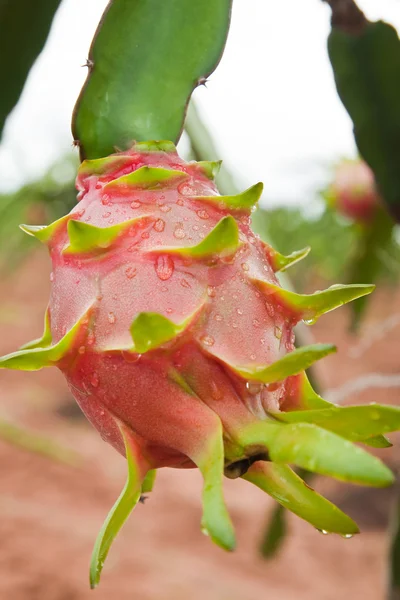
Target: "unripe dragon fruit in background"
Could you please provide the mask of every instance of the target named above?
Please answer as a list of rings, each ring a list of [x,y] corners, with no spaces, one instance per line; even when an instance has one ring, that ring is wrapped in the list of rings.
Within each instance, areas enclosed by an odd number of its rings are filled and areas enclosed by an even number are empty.
[[[367,164],[361,160],[347,160],[342,162],[336,167],[333,181],[330,192],[334,204],[338,212],[356,222],[367,224],[370,223],[373,218],[379,203],[379,195],[377,190],[373,173]]]
[[[392,473],[376,458],[351,443],[361,441],[374,447],[391,445],[382,434],[400,427],[399,413],[391,407],[367,406],[340,408],[329,404],[313,391],[303,369],[335,350],[334,345],[320,344],[294,349],[294,327],[300,319],[312,323],[323,313],[372,291],[373,285],[335,286],[308,296],[281,289],[276,273],[306,256],[308,249],[284,257],[259,239],[250,229],[250,213],[262,193],[261,183],[236,196],[220,196],[213,182],[220,163],[183,161],[170,142],[140,142],[127,151],[101,159],[84,161],[77,176],[78,204],[70,213],[47,227],[20,226],[48,246],[52,263],[51,294],[43,337],[0,359],[0,368],[34,370],[55,364],[64,374],[72,392],[84,413],[103,438],[128,459],[128,481],[97,538],[92,560],[91,583],[96,584],[113,538],[142,494],[151,491],[156,468],[199,468],[204,479],[202,529],[220,546],[231,551],[235,545],[234,530],[223,499],[223,477],[244,477],[318,529],[350,536],[359,530],[351,519],[309,487],[289,468],[289,463],[319,473],[362,484],[387,485],[392,482]]]

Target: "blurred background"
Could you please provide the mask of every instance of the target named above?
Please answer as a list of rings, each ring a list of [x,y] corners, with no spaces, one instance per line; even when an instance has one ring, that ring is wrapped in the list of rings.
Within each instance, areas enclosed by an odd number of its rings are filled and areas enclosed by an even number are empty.
[[[139,506],[112,547],[100,589],[88,592],[87,571],[93,541],[125,478],[125,462],[93,432],[75,405],[59,372],[49,369],[35,374],[4,372],[0,373],[0,598],[18,600],[84,600],[88,597],[151,600],[246,600],[255,598],[287,600],[387,599],[390,555],[389,523],[397,489],[371,490],[316,478],[313,485],[358,521],[363,534],[350,540],[322,535],[292,515],[285,515],[284,523],[273,521],[285,538],[269,559],[259,553],[275,509],[274,502],[242,481],[226,481],[227,503],[237,529],[239,550],[233,555],[224,554],[199,533],[201,481],[198,472],[161,471],[153,496]],[[330,7],[318,0],[235,0],[230,35],[222,62],[205,87],[198,88],[179,151],[186,157],[225,159],[219,186],[225,194],[263,180],[266,191],[253,221],[255,230],[284,254],[311,245],[311,255],[282,278],[282,283],[307,293],[334,283],[378,283],[378,288],[371,298],[326,315],[311,329],[300,329],[300,339],[336,343],[339,353],[325,359],[313,374],[324,397],[335,402],[400,404],[400,232],[380,203],[371,172],[359,162],[350,120],[337,94],[326,47],[330,26]],[[69,211],[75,203],[74,177],[79,160],[70,133],[71,112],[86,75],[86,53],[107,0],[63,0],[56,14],[46,46],[32,68],[20,100],[6,122],[0,147],[0,355],[40,335],[49,291],[49,264],[46,250],[18,230],[18,223],[45,224]],[[371,20],[384,19],[400,30],[400,0],[359,0],[359,6]],[[394,448],[377,453],[396,471],[400,469],[400,439],[393,435]],[[367,212],[359,211],[361,197],[372,197]]]

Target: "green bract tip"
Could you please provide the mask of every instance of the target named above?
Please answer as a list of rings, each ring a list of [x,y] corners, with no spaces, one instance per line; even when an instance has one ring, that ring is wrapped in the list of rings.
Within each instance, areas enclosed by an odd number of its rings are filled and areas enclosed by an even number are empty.
[[[191,319],[186,320],[181,324],[177,325],[159,313],[149,312],[141,312],[135,319],[132,324],[130,329],[134,346],[134,351],[139,354],[155,349],[172,340],[184,331]]]
[[[259,280],[253,280],[256,285],[268,296],[273,296],[274,300],[309,324],[313,324],[322,315],[351,301],[371,293],[375,289],[375,285],[335,285],[323,291],[319,291],[309,295],[291,292],[271,283]]]
[[[261,382],[267,384],[284,380],[289,376],[295,375],[308,368],[317,361],[332,353],[336,352],[336,346],[329,344],[315,344],[299,348],[294,350],[268,366],[232,367],[237,373],[249,380]]]
[[[45,314],[44,327],[44,331],[42,337],[27,343],[20,347],[20,351],[25,350],[37,348],[44,348],[50,346],[52,342],[52,337],[50,323],[50,313],[48,308]]]
[[[250,211],[257,203],[263,191],[263,185],[261,182],[256,184],[240,194],[232,196],[195,196],[194,199],[200,201],[220,205],[231,210],[244,211]]]
[[[211,180],[215,179],[219,172],[222,164],[222,160],[218,161],[202,161],[194,162],[193,164],[198,166],[203,173]]]
[[[255,485],[268,494],[283,506],[318,529],[343,535],[352,535],[358,533],[359,529],[354,521],[333,504],[323,497],[310,487],[287,465],[260,461],[252,465],[247,473],[241,477]]]
[[[91,309],[89,309],[59,342],[53,346],[42,347],[37,345],[7,355],[0,358],[0,368],[4,368],[17,370],[32,371],[39,370],[45,367],[54,366],[69,353],[68,352],[74,349],[74,342],[83,325],[83,322],[87,320]]]
[[[43,243],[48,243],[59,228],[71,218],[71,215],[67,215],[63,217],[46,226],[32,226],[24,224],[19,225],[20,229],[29,235],[33,236]]]
[[[68,233],[70,242],[68,246],[63,250],[63,254],[73,254],[90,252],[94,250],[104,250],[108,248],[117,241],[117,239],[129,229],[149,218],[146,216],[139,216],[139,217],[108,227],[103,228],[79,221],[71,220],[68,223]]]
[[[206,237],[198,245],[181,247],[162,247],[149,250],[149,252],[160,253],[176,254],[189,257],[196,259],[206,258],[216,256],[223,258],[233,255],[239,247],[239,233],[238,226],[235,219],[231,216],[227,216],[222,218]]]
[[[308,255],[311,249],[310,247],[306,247],[298,251],[295,251],[288,255],[283,255],[278,252],[271,247],[264,243],[265,250],[270,260],[274,272],[284,271],[297,263]]]
[[[112,543],[134,508],[140,499],[142,482],[145,475],[141,473],[140,466],[135,446],[131,440],[128,432],[126,432],[124,427],[120,425],[120,430],[124,441],[128,468],[128,476],[124,489],[109,513],[97,537],[92,554],[90,568],[90,588],[95,588],[99,583],[103,567]]]
[[[134,188],[150,189],[156,189],[162,186],[163,187],[174,185],[180,180],[188,177],[187,173],[177,170],[144,166],[132,172],[113,180],[104,186],[104,192],[114,193],[117,192],[121,193],[125,192],[130,193]]]
[[[245,446],[264,446],[268,453],[270,460],[277,463],[294,464],[309,471],[331,476],[346,481],[379,487],[390,485],[394,479],[393,474],[380,460],[336,434],[309,423],[279,424],[275,421],[262,421],[246,427],[238,434],[238,440]]]

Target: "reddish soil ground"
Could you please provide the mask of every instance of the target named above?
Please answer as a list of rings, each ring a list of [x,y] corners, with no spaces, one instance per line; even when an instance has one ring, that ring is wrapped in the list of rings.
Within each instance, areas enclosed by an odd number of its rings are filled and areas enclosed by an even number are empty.
[[[0,441],[0,600],[85,600],[89,598],[131,600],[334,600],[342,599],[385,600],[387,527],[392,490],[371,490],[318,479],[315,485],[355,518],[363,530],[363,534],[348,541],[337,536],[324,536],[294,516],[289,517],[290,534],[279,556],[270,562],[263,561],[257,554],[257,546],[274,503],[259,490],[240,480],[226,482],[226,499],[237,530],[238,550],[232,554],[224,553],[199,532],[201,479],[196,471],[163,470],[159,475],[154,492],[144,505],[139,505],[114,544],[105,567],[100,587],[92,593],[88,586],[88,566],[93,542],[106,514],[122,488],[125,478],[125,463],[78,414],[61,375],[53,368],[37,373],[1,372],[0,417],[50,437],[82,455],[80,466],[70,467]],[[347,332],[348,313],[342,309],[321,319],[312,331],[317,341],[332,341],[338,344],[339,352],[323,361],[320,374],[327,388],[337,388],[348,381],[374,372],[393,376],[400,373],[400,325],[394,327],[356,358],[351,357],[359,341]],[[4,353],[41,334],[42,321],[47,299],[49,266],[44,251],[31,257],[19,271],[2,284],[0,295],[0,352]],[[383,319],[400,312],[400,294],[385,290],[375,294],[362,329],[365,339],[378,335]],[[351,401],[400,403],[399,388],[371,389],[352,395]],[[393,468],[400,466],[400,438],[391,437],[398,446],[384,454]]]

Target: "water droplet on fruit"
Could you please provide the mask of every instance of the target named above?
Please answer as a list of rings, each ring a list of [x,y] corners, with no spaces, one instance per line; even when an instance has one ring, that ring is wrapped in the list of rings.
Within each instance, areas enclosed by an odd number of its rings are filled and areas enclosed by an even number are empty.
[[[192,229],[195,231],[198,231],[199,230],[199,226],[197,225],[193,225]]]
[[[351,539],[353,536],[353,534],[346,534],[342,536],[344,539]]]
[[[250,360],[254,360],[253,361],[256,359],[256,355],[255,354],[251,354],[250,356]]]
[[[238,328],[238,325],[235,321],[234,323],[233,321],[232,326],[234,329]]]
[[[166,310],[167,314],[171,314],[173,312],[171,308],[167,308]]]
[[[174,231],[174,237],[178,239],[182,239],[185,238],[185,233],[181,223],[178,223]]]
[[[169,279],[172,275],[174,270],[174,263],[171,257],[167,255],[160,255],[156,261],[155,267],[157,275],[161,281],[165,281]]]
[[[259,394],[262,390],[264,386],[262,383],[252,382],[253,381],[250,381],[246,382],[246,389],[248,390],[251,395],[255,395]]]
[[[95,337],[93,331],[91,331],[88,333],[87,340],[87,344],[89,345],[93,345],[95,340]]]
[[[109,312],[108,315],[108,320],[110,324],[114,324],[116,322],[116,318],[114,313],[113,312]]]
[[[85,346],[80,346],[78,349],[78,353],[81,355],[83,355],[84,354],[86,350]]]
[[[247,263],[242,263],[241,266],[242,270],[246,272],[249,271],[249,267]]]
[[[136,276],[137,272],[137,268],[133,267],[134,266],[130,266],[126,268],[125,272],[126,276],[128,279],[132,279]]]
[[[198,209],[197,214],[200,218],[205,220],[209,219],[209,214],[204,210],[199,210]]]
[[[137,354],[126,350],[127,351],[122,351],[122,356],[125,361],[129,363],[135,363],[141,358],[141,354]]]
[[[165,225],[165,221],[162,219],[157,219],[154,224],[154,228],[157,232],[161,232],[164,231]]]
[[[209,297],[215,297],[216,293],[216,288],[213,286],[208,286],[207,289],[207,293]]]
[[[222,399],[223,395],[222,391],[219,388],[215,381],[212,381],[211,384],[211,395],[214,400],[218,400]]]
[[[103,213],[102,217],[105,218],[107,218],[111,216],[111,212],[108,211],[108,212]]]
[[[256,319],[252,319],[254,320],[252,322],[254,327],[259,327],[260,325],[260,321]]]
[[[275,326],[274,329],[274,334],[276,338],[280,340],[282,336],[282,331],[280,327],[279,326]]]
[[[180,194],[185,195],[190,195],[192,190],[190,185],[186,184],[188,183],[183,183],[178,186],[178,190]]]
[[[52,271],[50,274],[50,281],[53,282],[54,280],[54,274]]]
[[[317,531],[324,535],[328,535],[329,532],[323,529],[317,529]]]
[[[141,202],[139,200],[135,200],[130,204],[132,205],[130,205],[132,209],[136,209],[140,207],[141,206]]]
[[[104,194],[101,200],[102,204],[104,205],[108,205],[110,200],[110,199],[109,195],[105,194]]]
[[[191,288],[191,286],[189,282],[184,279],[182,279],[181,282],[181,286],[187,288]]]
[[[203,345],[208,346],[210,347],[214,345],[215,341],[213,337],[208,335],[205,335],[201,337],[200,340],[203,344]]]
[[[237,308],[236,311],[238,315],[243,315],[243,311],[239,308]]]
[[[311,325],[315,324],[315,323],[317,319],[315,318],[311,318],[309,319],[303,319],[303,323],[307,325]]]
[[[216,321],[220,322],[224,319],[223,318],[220,314],[216,314],[214,318],[215,318]]]
[[[98,387],[99,383],[99,378],[97,374],[98,373],[93,373],[92,377],[91,378],[90,382],[93,387]]]
[[[266,307],[268,315],[272,318],[273,316],[274,318],[275,310],[275,309],[273,305],[268,302],[266,302]]]
[[[165,213],[169,212],[171,209],[172,208],[168,205],[162,205],[161,207],[160,205],[160,210]]]

